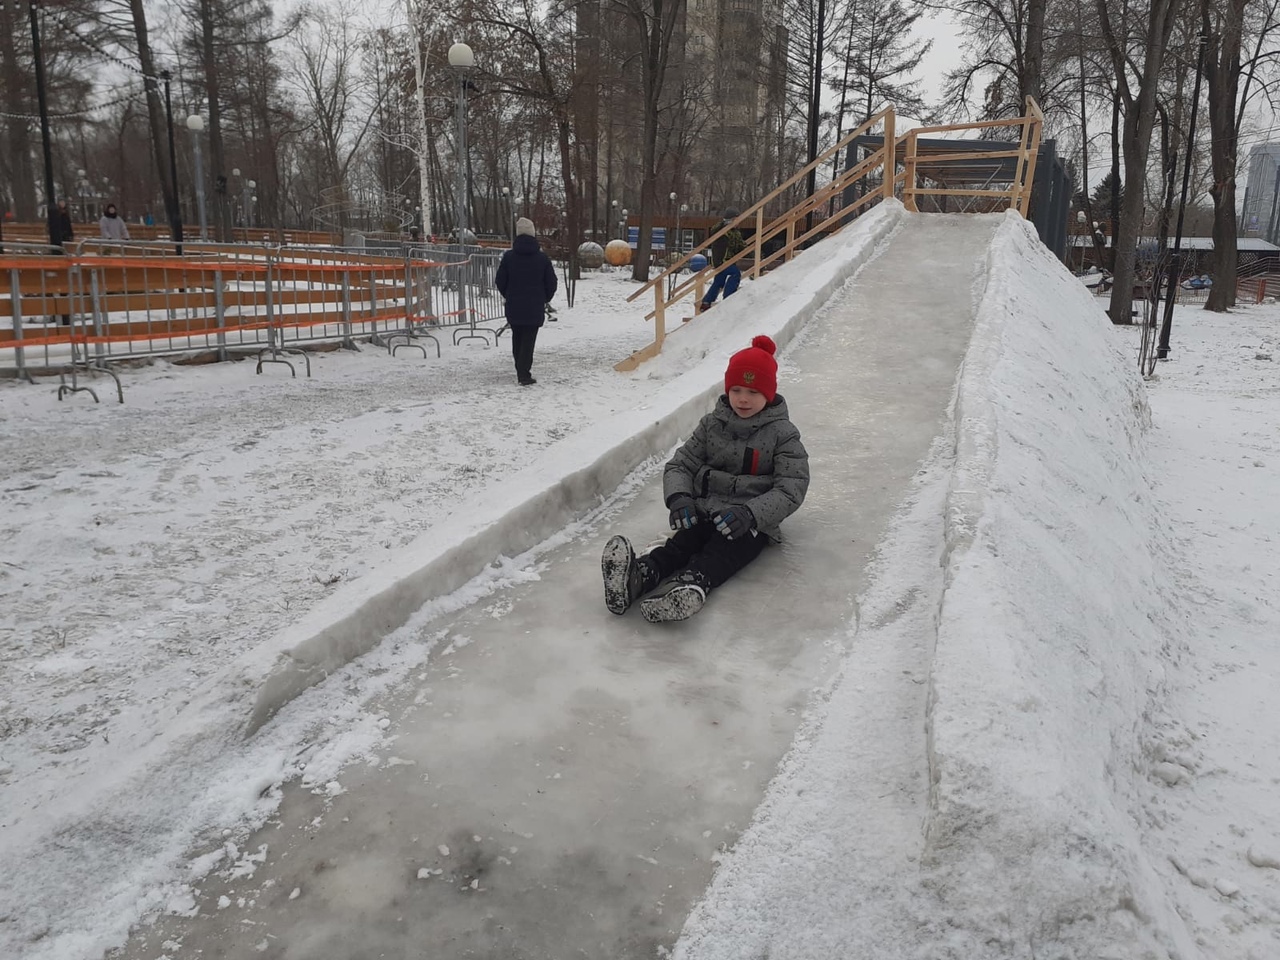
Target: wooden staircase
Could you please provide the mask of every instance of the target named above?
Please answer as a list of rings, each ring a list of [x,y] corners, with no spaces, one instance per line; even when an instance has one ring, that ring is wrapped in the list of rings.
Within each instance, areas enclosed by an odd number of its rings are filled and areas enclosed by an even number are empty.
[[[839,141],[628,297],[628,303],[651,292],[655,307],[645,317],[654,321],[654,342],[614,365],[618,371],[630,371],[661,352],[666,336],[666,312],[689,297],[695,318],[707,286],[717,271],[741,262],[745,279],[752,280],[792,260],[798,251],[838,232],[861,213],[885,199],[900,197],[908,210],[917,211],[921,197],[995,198],[1027,217],[1044,117],[1037,103],[1028,96],[1023,116],[1009,120],[919,127],[896,136],[894,107],[883,109]],[[780,215],[766,217],[768,205],[853,145],[860,138],[879,130],[882,135],[881,146]],[[935,145],[925,159],[918,147],[919,138],[1002,127],[1019,129],[1018,147],[1010,150],[973,152],[958,138],[955,151],[938,152]],[[960,164],[1014,158],[1015,172],[1004,190],[985,184],[977,188],[949,188],[936,174],[950,163]],[[679,274],[698,253],[707,253],[713,243],[740,226],[755,231],[744,249],[718,266],[709,265],[681,281]],[[863,183],[862,195],[850,198],[855,184]]]

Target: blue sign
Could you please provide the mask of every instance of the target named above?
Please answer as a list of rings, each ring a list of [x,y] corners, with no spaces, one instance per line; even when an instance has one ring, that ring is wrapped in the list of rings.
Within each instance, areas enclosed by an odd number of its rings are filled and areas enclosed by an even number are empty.
[[[651,249],[656,250],[666,250],[666,227],[652,227]],[[627,239],[629,244],[633,249],[638,247],[640,227],[627,227],[628,233]]]

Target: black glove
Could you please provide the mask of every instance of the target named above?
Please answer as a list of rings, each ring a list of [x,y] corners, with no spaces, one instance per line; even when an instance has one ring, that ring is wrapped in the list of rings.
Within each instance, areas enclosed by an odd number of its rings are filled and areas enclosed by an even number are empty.
[[[730,540],[735,540],[748,535],[755,530],[756,522],[754,516],[747,506],[735,506],[716,513],[712,519],[718,532]]]
[[[699,519],[695,499],[685,494],[677,494],[671,498],[668,504],[670,511],[669,521],[671,529],[675,530],[684,529],[689,529],[697,523]]]

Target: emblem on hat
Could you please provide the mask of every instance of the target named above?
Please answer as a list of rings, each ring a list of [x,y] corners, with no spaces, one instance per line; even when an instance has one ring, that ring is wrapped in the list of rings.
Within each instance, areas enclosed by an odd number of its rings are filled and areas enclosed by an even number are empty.
[[[755,371],[745,371],[742,376],[744,384],[749,385],[755,382],[756,376]]]

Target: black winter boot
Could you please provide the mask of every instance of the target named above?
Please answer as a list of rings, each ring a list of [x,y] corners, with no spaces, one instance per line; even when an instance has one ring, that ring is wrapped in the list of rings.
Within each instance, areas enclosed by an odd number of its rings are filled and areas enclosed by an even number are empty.
[[[657,571],[652,562],[646,557],[637,558],[628,540],[622,536],[614,536],[607,543],[603,551],[601,562],[606,606],[611,612],[618,615],[624,614],[635,600],[656,587],[659,579]]]
[[[686,620],[702,609],[711,585],[703,573],[696,570],[685,570],[662,583],[654,594],[641,602],[641,611],[646,620],[655,623]]]

